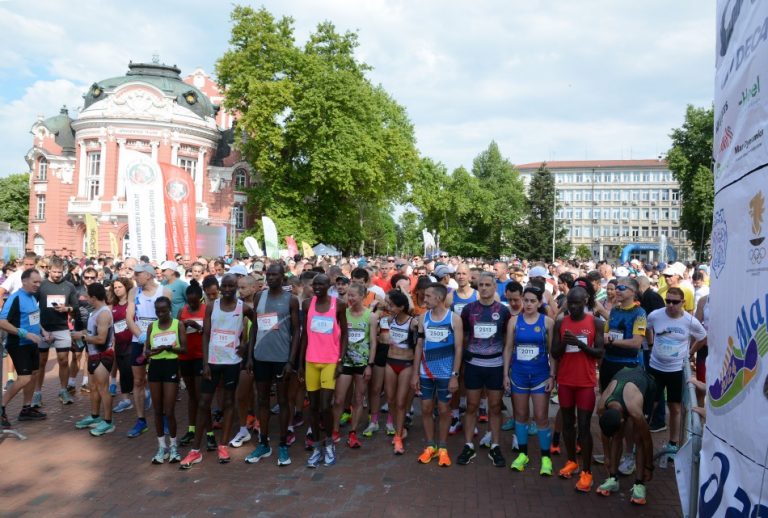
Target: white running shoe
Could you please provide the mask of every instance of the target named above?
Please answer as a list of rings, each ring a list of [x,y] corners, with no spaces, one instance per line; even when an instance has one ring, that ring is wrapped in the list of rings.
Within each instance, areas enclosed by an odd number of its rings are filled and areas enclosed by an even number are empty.
[[[234,448],[238,448],[242,447],[244,443],[246,443],[251,440],[251,434],[247,431],[239,431],[234,438],[230,441],[229,445]]]
[[[484,435],[479,442],[479,446],[482,447],[486,448],[490,448],[492,443],[492,435],[491,431],[487,431]]]
[[[618,469],[621,474],[628,476],[632,474],[635,470],[635,459],[633,455],[629,454],[624,455],[622,459]]]

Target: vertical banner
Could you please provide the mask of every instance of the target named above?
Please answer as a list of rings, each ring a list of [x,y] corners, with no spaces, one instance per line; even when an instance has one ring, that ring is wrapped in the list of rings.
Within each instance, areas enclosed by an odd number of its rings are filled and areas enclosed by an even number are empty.
[[[145,255],[154,260],[164,260],[166,256],[166,238],[164,200],[162,172],[158,164],[145,154],[131,150],[123,150],[118,174],[124,177],[126,192],[128,212],[128,221],[132,256],[139,257]]]
[[[287,246],[288,254],[291,257],[298,255],[298,248],[295,240],[293,236],[286,236],[286,242]]]
[[[196,236],[196,204],[195,187],[190,174],[186,170],[170,164],[160,163],[163,175],[163,185],[166,225],[167,257],[171,258],[178,254],[188,255],[192,257],[197,257]]]
[[[243,243],[250,257],[259,257],[264,255],[261,249],[257,240],[253,236],[249,236],[245,238]]]
[[[110,242],[110,250],[112,258],[117,258],[119,255],[119,250],[118,241],[116,236],[113,232],[109,232]]]
[[[710,323],[708,340],[707,377],[707,416],[703,438],[698,494],[698,512],[700,517],[745,516],[768,516],[768,441],[766,432],[768,425],[768,331],[765,324],[768,319],[768,223],[766,211],[768,192],[768,147],[763,140],[768,113],[768,97],[761,91],[768,68],[768,2],[718,0],[716,18],[715,131],[713,147],[715,186],[715,202],[712,238]]]
[[[272,219],[263,215],[262,219],[265,243],[265,256],[274,259],[280,259],[279,253],[278,238],[276,227]]]
[[[303,255],[305,258],[309,258],[314,257],[315,254],[313,250],[308,243],[302,241],[302,247]]]
[[[85,224],[86,248],[85,252],[88,257],[98,257],[98,224],[96,219],[92,214],[88,213],[85,216]]]

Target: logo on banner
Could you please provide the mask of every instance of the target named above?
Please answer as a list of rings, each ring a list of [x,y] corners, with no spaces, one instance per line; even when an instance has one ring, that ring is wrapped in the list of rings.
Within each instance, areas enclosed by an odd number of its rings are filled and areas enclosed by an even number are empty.
[[[730,506],[726,509],[721,509],[728,479],[731,469],[728,457],[724,453],[714,452],[711,461],[713,469],[716,459],[720,465],[719,473],[713,471],[707,480],[703,482],[699,490],[699,517],[704,518],[712,518],[720,516],[748,516],[756,518],[767,515],[768,508],[759,502],[752,504],[749,494],[738,484],[732,499],[740,504],[740,508]],[[739,470],[734,470],[736,476],[731,478],[739,479]]]
[[[760,79],[759,74],[754,83],[750,86],[745,89],[741,94],[741,98],[738,103],[740,107],[748,106],[752,106],[756,101],[760,93]]]
[[[727,100],[724,105],[721,109],[718,116],[715,126],[716,130],[715,129],[717,135],[718,133],[719,135],[722,124],[724,116],[727,112],[729,107]]]
[[[186,184],[179,180],[170,180],[166,185],[166,192],[169,198],[176,202],[179,202],[187,198],[189,194],[189,191]]]
[[[720,152],[721,154],[730,147],[733,138],[733,134],[732,130],[730,126],[725,128],[723,136],[720,142]]]
[[[755,134],[748,138],[743,142],[739,144],[734,147],[734,154],[739,154],[745,151],[751,151],[761,146],[763,142],[758,142],[762,139],[764,131],[763,129],[759,129]]]
[[[147,185],[152,183],[156,177],[156,171],[149,165],[141,163],[130,166],[127,172],[128,177],[131,183],[138,185]]]
[[[749,201],[749,213],[751,220],[751,228],[752,238],[748,241],[752,246],[749,250],[748,255],[751,265],[761,265],[766,258],[766,248],[763,244],[765,240],[762,226],[765,207],[765,199],[761,190]]]
[[[714,275],[717,279],[726,265],[728,237],[727,226],[724,213],[724,209],[720,209],[714,216],[711,244],[712,254],[712,260],[711,264]]]

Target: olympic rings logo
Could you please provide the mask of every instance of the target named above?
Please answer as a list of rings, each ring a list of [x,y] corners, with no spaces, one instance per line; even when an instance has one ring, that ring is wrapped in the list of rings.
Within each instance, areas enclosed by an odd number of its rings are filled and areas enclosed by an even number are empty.
[[[750,250],[748,255],[751,263],[754,264],[761,264],[766,257],[767,252],[765,247],[758,248],[754,248]]]

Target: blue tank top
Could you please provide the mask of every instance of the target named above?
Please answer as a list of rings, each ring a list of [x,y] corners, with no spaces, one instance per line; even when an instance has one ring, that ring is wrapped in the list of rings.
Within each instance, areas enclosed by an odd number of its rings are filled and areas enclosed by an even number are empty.
[[[459,297],[458,289],[453,292],[453,299],[451,307],[451,310],[455,312],[460,316],[463,309],[469,303],[477,301],[478,297],[477,290],[473,290],[472,295],[466,298]]]
[[[545,315],[539,315],[535,323],[531,324],[526,323],[522,314],[520,314],[517,319],[515,329],[515,353],[513,357],[512,367],[515,369],[536,370],[534,371],[549,369],[549,361],[547,347],[545,319]]]
[[[432,379],[447,379],[451,377],[455,348],[455,338],[452,326],[452,311],[447,311],[443,319],[436,321],[432,319],[431,310],[424,315],[424,330],[425,336],[419,375]]]

